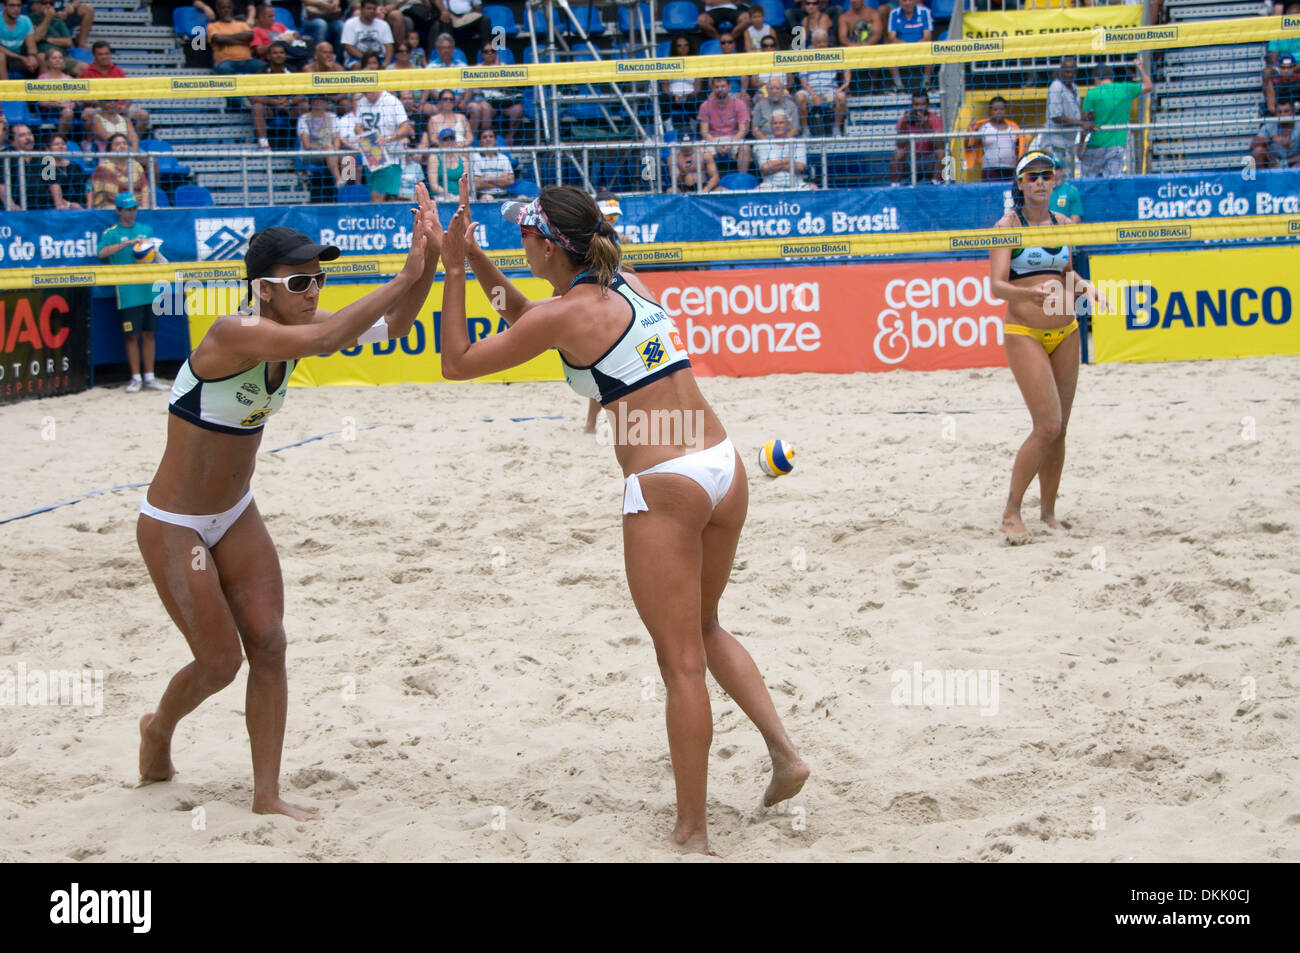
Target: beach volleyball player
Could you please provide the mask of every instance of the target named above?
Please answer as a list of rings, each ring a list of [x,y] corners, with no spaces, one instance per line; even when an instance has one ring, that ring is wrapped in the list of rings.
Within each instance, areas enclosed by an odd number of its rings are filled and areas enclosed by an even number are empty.
[[[706,795],[708,758],[713,728],[705,667],[760,730],[773,762],[773,774],[763,798],[769,806],[799,792],[809,772],[786,733],[756,665],[744,647],[718,624],[718,603],[729,577],[749,498],[745,471],[719,420],[701,394],[673,323],[637,276],[619,272],[620,248],[590,195],[571,187],[546,187],[532,203],[507,203],[502,214],[521,228],[523,249],[532,274],[551,283],[556,296],[531,302],[495,267],[474,241],[466,181],[461,180],[460,204],[443,239],[444,284],[441,371],[450,379],[470,379],[518,365],[555,346],[561,354],[568,382],[583,396],[598,398],[618,421],[632,420],[635,415],[699,419],[703,432],[687,440],[687,428],[666,428],[640,439],[635,427],[614,426],[615,453],[625,475],[622,522],[626,574],[633,602],[653,641],[667,692],[667,730],[676,787],[677,815],[670,842],[683,850],[707,851]],[[467,259],[490,301],[504,301],[500,314],[510,327],[470,344],[465,321],[465,263]]]
[[[1065,437],[1076,389],[1080,362],[1080,342],[1074,302],[1082,294],[1095,307],[1105,304],[1091,284],[1074,273],[1069,245],[995,249],[990,251],[991,293],[1008,303],[1004,323],[1004,345],[1008,363],[1030,412],[1033,430],[1018,450],[1013,467],[1010,490],[1001,521],[1001,531],[1013,546],[1031,539],[1020,512],[1024,494],[1036,474],[1039,480],[1041,521],[1051,530],[1067,527],[1056,518],[1055,507],[1065,456]],[[1048,208],[1058,160],[1046,152],[1031,151],[1018,161],[1012,191],[1014,208],[998,221],[997,227],[1014,228],[1069,224],[1069,220]]]
[[[297,360],[352,345],[407,335],[426,297],[437,266],[441,236],[434,204],[420,185],[411,249],[400,274],[383,286],[333,314],[317,307],[325,277],[319,263],[338,257],[339,248],[313,243],[306,235],[285,227],[267,228],[250,238],[245,261],[252,306],[216,321],[182,367],[172,388],[166,448],[142,506],[137,531],[139,547],[165,608],[186,639],[195,659],[173,675],[155,711],[140,718],[139,771],[144,782],[172,778],[171,743],[178,722],[208,697],[233,682],[241,665],[241,646],[250,663],[245,712],[254,768],[253,811],[307,819],[311,813],[280,799],[279,774],[287,710],[283,583],[277,553],[253,498],[251,483],[264,422],[281,406]]]

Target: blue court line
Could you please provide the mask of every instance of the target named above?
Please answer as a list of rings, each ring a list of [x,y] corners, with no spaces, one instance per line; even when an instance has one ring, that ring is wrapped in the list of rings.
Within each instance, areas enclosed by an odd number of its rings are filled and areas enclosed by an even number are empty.
[[[75,498],[43,507],[15,516],[0,520],[0,525],[53,510],[65,506],[74,504],[91,497],[121,490],[147,487],[149,482],[129,484],[89,492]]]
[[[554,416],[517,417],[508,418],[512,422],[520,422],[536,420],[562,420],[566,418],[562,415]],[[494,418],[482,418],[481,422],[494,422]]]
[[[276,453],[312,442],[343,433],[344,431],[340,430],[322,434],[307,438],[303,440],[270,450],[269,453]],[[373,425],[359,429],[364,430],[376,429],[378,425]]]

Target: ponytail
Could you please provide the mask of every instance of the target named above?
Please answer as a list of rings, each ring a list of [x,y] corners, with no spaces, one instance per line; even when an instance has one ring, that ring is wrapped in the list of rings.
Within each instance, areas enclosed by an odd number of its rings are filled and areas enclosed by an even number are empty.
[[[584,191],[570,186],[548,186],[540,193],[539,200],[550,224],[571,242],[575,250],[562,249],[575,266],[592,273],[603,291],[608,288],[619,269],[621,251],[615,228],[604,220],[594,199]]]

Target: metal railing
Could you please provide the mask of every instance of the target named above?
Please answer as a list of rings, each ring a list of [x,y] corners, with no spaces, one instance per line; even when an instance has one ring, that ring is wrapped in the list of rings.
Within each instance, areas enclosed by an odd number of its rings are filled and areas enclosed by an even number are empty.
[[[709,140],[682,142],[650,138],[577,145],[571,144],[509,147],[495,150],[510,157],[517,177],[530,175],[537,186],[564,181],[564,163],[567,159],[589,192],[606,184],[592,180],[593,163],[630,159],[652,174],[641,177],[648,187],[639,191],[680,191],[676,157],[683,149],[695,153],[697,174],[693,192],[704,192],[699,169],[703,150],[713,148]],[[918,149],[922,142],[938,141],[933,157],[934,173],[945,181],[953,181],[960,156],[952,154],[947,145],[977,136],[969,131],[897,133],[888,127],[856,137],[807,136],[783,141],[802,144],[810,164],[815,157],[820,165],[814,184],[830,188],[831,166],[836,157],[893,160],[900,146],[905,150],[907,180],[915,186],[925,175]],[[324,168],[327,157],[352,158],[358,171],[362,168],[355,151],[279,150],[248,149],[226,154],[233,172],[239,172],[243,204],[251,205],[255,196],[265,196],[267,205],[278,205],[274,180],[276,175],[313,173],[300,167],[276,169],[277,160],[301,160]],[[81,153],[7,152],[0,158],[6,197],[13,198],[16,185],[19,206],[28,208],[27,175],[14,175],[14,159],[44,160],[46,156],[66,156],[70,161],[89,157]],[[1204,130],[1253,122],[1241,117],[1134,123],[1106,127],[1135,133]],[[155,160],[166,154],[181,163],[212,158],[211,153],[174,151],[170,153],[142,152],[115,153],[111,155],[140,161],[148,176],[151,201],[157,190],[159,174]],[[473,173],[473,157],[481,152],[468,146],[437,149],[402,149],[402,163],[414,158],[426,167],[431,155],[464,156],[464,174],[470,177],[471,191],[478,192]],[[1031,127],[1019,129],[1017,135],[1061,134],[1061,128]],[[735,142],[750,149],[771,139],[744,139]],[[668,174],[660,174],[658,164],[667,149]],[[1081,144],[1083,133],[1074,131],[1074,148]],[[1134,138],[1128,136],[1130,158],[1134,156]],[[1137,161],[1131,162],[1130,174],[1136,174]],[[363,185],[360,175],[347,179]],[[96,161],[108,153],[95,154]]]

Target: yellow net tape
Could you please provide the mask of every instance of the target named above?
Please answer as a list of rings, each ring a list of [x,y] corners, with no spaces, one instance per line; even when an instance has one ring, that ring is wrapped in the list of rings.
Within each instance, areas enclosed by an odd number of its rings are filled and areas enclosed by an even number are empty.
[[[951,62],[1054,56],[1063,54],[1134,53],[1147,50],[1265,42],[1300,34],[1300,16],[1277,16],[1128,28],[1104,27],[1056,34],[958,39],[931,43],[904,43],[867,47],[814,49],[662,59],[628,59],[505,66],[241,76],[145,76],[110,79],[0,82],[0,100],[85,100],[338,93],[382,89],[388,90],[624,82],[691,77],[726,76],[832,68],[880,68]]]

